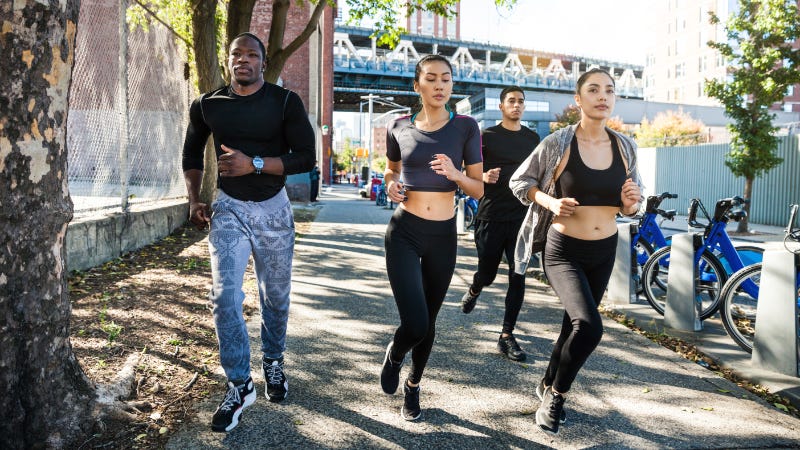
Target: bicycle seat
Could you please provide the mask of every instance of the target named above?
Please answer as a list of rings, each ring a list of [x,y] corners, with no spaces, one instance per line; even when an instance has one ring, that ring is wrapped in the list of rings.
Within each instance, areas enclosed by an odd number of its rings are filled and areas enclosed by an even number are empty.
[[[735,211],[728,212],[728,216],[733,220],[737,222],[738,222],[747,216],[747,213],[743,210],[739,210]]]
[[[674,218],[676,214],[676,210],[675,209],[667,210],[661,210],[659,209],[657,213],[666,219],[670,220],[674,220]]]

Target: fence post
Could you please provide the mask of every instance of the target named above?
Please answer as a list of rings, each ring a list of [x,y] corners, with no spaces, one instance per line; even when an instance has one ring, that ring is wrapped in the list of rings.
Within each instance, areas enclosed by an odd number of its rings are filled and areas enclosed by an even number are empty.
[[[638,284],[632,275],[635,263],[632,259],[631,243],[632,235],[638,231],[638,223],[634,222],[617,223],[618,233],[615,261],[608,287],[608,298],[611,303],[618,304],[628,304],[635,303],[637,299],[636,289]]]
[[[702,235],[695,233],[682,233],[673,236],[671,245],[664,320],[664,325],[678,330],[693,331],[702,331],[702,324],[699,318],[699,313],[702,306],[695,298],[696,294],[696,268],[694,262],[695,251],[702,245]]]
[[[792,376],[798,376],[798,313],[796,280],[797,274],[796,260],[797,256],[782,249],[767,250],[764,254],[756,314],[757,318],[751,361],[754,367],[760,367],[775,372]]]
[[[118,97],[117,102],[118,112],[120,116],[119,139],[119,171],[121,195],[120,205],[123,212],[129,211],[128,196],[129,167],[128,160],[129,125],[128,96],[128,66],[127,62],[128,50],[127,40],[128,36],[126,17],[126,13],[128,5],[128,0],[120,0],[118,25],[119,33],[118,83]]]

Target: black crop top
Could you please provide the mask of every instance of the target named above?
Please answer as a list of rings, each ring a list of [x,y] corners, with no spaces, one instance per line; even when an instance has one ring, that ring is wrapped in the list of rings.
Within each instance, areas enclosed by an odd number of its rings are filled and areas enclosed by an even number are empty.
[[[402,161],[402,175],[406,189],[416,191],[441,192],[455,191],[457,187],[456,183],[432,171],[429,163],[435,154],[445,154],[450,157],[456,169],[461,170],[462,162],[468,165],[482,162],[480,129],[476,121],[470,117],[461,115],[454,115],[443,127],[435,131],[429,132],[420,130],[413,125],[410,116],[401,117],[387,127],[387,158],[394,162]]]
[[[609,168],[599,170],[587,167],[580,156],[577,137],[573,135],[568,162],[560,175],[556,184],[556,194],[559,198],[572,197],[582,206],[621,206],[621,190],[627,176],[625,167],[616,138],[609,133],[612,147],[612,162]]]

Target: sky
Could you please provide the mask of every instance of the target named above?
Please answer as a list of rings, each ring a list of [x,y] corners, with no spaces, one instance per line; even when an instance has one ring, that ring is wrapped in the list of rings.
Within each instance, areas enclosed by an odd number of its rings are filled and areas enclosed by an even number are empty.
[[[495,43],[536,50],[558,52],[581,56],[589,56],[614,61],[645,65],[647,49],[653,44],[652,21],[653,0],[517,0],[517,5],[510,11],[497,8],[492,0],[461,0],[461,39]]]

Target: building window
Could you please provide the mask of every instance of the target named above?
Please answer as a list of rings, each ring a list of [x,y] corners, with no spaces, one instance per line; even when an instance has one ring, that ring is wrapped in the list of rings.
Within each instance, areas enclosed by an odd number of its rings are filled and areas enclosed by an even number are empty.
[[[675,78],[678,79],[683,78],[685,75],[685,63],[683,62],[675,65]]]
[[[550,106],[549,102],[543,101],[529,100],[525,100],[525,110],[532,112],[550,112]]]
[[[698,72],[702,74],[703,73],[707,70],[707,56],[700,56],[698,59]]]
[[[699,98],[704,96],[704,82],[699,82],[697,87],[698,87],[697,93],[697,97]]]
[[[794,85],[791,85],[787,87],[786,95],[784,96],[789,97],[794,97],[795,87]]]
[[[671,78],[671,70],[669,69],[667,69],[667,74],[666,78],[669,79]]]

